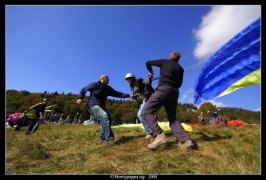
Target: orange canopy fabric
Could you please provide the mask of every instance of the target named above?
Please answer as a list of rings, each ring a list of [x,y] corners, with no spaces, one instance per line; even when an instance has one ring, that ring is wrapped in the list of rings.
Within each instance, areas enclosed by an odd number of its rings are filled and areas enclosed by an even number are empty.
[[[230,126],[248,126],[248,123],[244,122],[240,120],[229,120],[231,121],[227,121],[227,125]]]

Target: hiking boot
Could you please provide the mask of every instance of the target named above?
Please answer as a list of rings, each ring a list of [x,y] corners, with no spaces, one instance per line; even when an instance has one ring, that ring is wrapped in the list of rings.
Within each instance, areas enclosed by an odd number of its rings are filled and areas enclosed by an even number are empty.
[[[162,132],[162,134],[158,134],[152,143],[148,144],[148,148],[151,149],[153,149],[160,145],[165,143],[169,141],[168,140],[165,134]]]
[[[104,140],[100,139],[99,141],[99,145],[100,144],[106,143],[106,140]]]
[[[15,131],[19,131],[20,130],[22,126],[18,125],[17,125],[15,129]]]
[[[152,139],[153,138],[151,134],[147,134],[145,137],[145,139]]]
[[[188,149],[192,149],[194,146],[193,142],[191,141],[193,140],[187,140],[182,146],[182,148]]]
[[[29,135],[33,133],[31,132],[29,132],[24,135]]]
[[[107,143],[111,146],[115,144],[115,141],[113,140],[109,140]]]

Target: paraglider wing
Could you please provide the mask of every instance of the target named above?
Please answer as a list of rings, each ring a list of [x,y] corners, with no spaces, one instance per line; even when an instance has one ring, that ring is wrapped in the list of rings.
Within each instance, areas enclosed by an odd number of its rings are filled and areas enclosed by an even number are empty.
[[[207,62],[203,67],[199,76],[196,81],[194,89],[195,90],[194,99],[194,104],[200,104],[201,101],[200,98],[203,98],[207,100],[211,100],[225,95],[231,93],[236,90],[244,87],[252,85],[261,83],[261,74],[260,61],[261,57],[260,46],[260,17],[236,35],[225,44],[209,58]]]

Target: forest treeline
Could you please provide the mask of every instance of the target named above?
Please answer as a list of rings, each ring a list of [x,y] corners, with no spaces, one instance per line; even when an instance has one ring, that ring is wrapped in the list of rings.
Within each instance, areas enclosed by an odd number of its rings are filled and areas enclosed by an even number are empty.
[[[10,114],[18,112],[24,112],[28,108],[33,105],[37,103],[42,102],[43,98],[49,98],[50,102],[49,105],[53,105],[53,113],[64,113],[65,117],[69,114],[73,117],[78,112],[83,116],[82,120],[88,120],[91,114],[88,111],[86,105],[89,99],[87,95],[80,106],[76,105],[77,95],[72,93],[64,94],[65,93],[60,94],[56,92],[52,93],[49,93],[46,91],[42,93],[32,93],[28,91],[24,90],[20,91],[14,90],[6,90],[6,117]],[[115,122],[128,123],[135,123],[137,111],[136,102],[128,98],[126,99],[113,99],[109,98],[106,103],[106,107],[113,115]],[[194,124],[199,122],[198,116],[202,111],[207,118],[207,111],[217,111],[217,107],[210,102],[202,103],[199,108],[190,103],[183,103],[185,104],[178,103],[177,110],[177,119],[181,122]],[[222,107],[226,120],[240,120],[246,122],[250,124],[260,124],[261,111],[252,111],[234,107]],[[167,121],[166,113],[163,107],[156,112],[159,121]],[[207,121],[208,124],[208,118]]]

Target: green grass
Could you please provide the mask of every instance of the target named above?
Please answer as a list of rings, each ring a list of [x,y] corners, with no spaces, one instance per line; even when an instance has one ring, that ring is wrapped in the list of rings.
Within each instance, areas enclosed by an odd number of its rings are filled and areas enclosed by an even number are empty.
[[[146,146],[152,141],[144,139],[145,135],[144,129],[137,127],[113,127],[116,143],[113,147],[106,144],[99,144],[99,136],[101,129],[101,125],[82,125],[66,124],[62,125],[54,124],[46,124],[40,126],[38,131],[28,136],[23,134],[27,127],[23,127],[18,131],[14,131],[14,128],[6,128],[6,174],[61,174],[65,175],[70,174],[90,174],[94,175],[99,174],[105,175],[106,174],[156,174],[160,175],[173,174],[213,175],[217,174],[224,175],[257,175],[261,174],[261,134],[260,126],[242,126],[238,127],[226,126],[215,126],[193,127],[193,131],[189,133],[196,147],[194,150],[183,150],[171,132],[165,132],[169,140],[169,142],[158,147],[154,150],[151,150]]]

